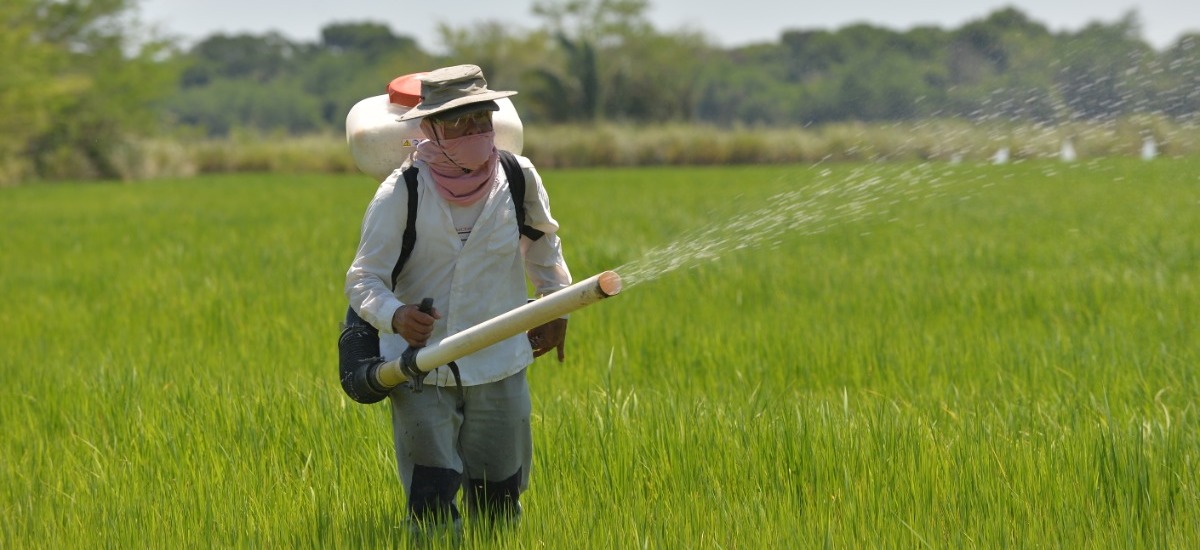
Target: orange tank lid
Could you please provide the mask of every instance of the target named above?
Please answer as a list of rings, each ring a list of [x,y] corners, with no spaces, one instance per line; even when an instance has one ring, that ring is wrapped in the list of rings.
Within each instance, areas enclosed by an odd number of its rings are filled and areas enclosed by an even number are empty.
[[[421,84],[419,78],[428,73],[422,72],[404,75],[396,78],[391,81],[388,86],[388,90],[389,102],[411,108],[416,106],[419,102],[421,98]]]

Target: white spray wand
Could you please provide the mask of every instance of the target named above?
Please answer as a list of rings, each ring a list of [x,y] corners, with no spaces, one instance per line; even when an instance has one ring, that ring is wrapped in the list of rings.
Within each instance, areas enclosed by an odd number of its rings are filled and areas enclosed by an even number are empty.
[[[425,347],[407,349],[400,358],[380,365],[376,371],[376,378],[379,384],[386,388],[393,388],[411,377],[406,373],[425,373],[489,346],[542,325],[550,321],[609,297],[617,295],[622,289],[621,277],[613,271],[606,271],[460,332],[447,337],[439,342]]]

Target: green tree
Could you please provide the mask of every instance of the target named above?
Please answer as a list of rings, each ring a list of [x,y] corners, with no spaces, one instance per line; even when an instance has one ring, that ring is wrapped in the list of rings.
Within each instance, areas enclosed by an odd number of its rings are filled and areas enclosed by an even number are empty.
[[[428,70],[435,65],[433,58],[418,48],[414,38],[393,34],[386,25],[368,22],[334,23],[321,29],[321,41],[317,43],[293,42],[276,33],[226,35],[218,33],[199,42],[186,53],[188,67],[179,82],[180,91],[165,104],[166,112],[173,121],[218,136],[240,129],[300,133],[343,129],[346,115],[353,105],[366,97],[383,94],[392,79],[403,74]]]
[[[970,83],[989,75],[1000,74],[1010,70],[1022,68],[1020,61],[1027,46],[1046,46],[1045,39],[1051,35],[1044,26],[1031,20],[1022,12],[1014,8],[1006,8],[994,12],[982,20],[970,22],[953,33],[951,68],[951,76],[956,84]]]
[[[296,64],[294,79],[299,81],[304,91],[314,96],[319,105],[319,115],[325,127],[340,131],[344,129],[345,118],[352,105],[365,98],[386,93],[387,85],[396,77],[407,74],[427,71],[445,64],[441,60],[421,50],[414,38],[392,34],[387,26],[368,23],[343,24],[336,23],[322,28],[322,42],[320,47],[306,49],[309,53]]]
[[[500,89],[517,89],[523,93],[513,101],[523,101],[530,95],[524,81],[526,74],[547,63],[547,59],[555,54],[549,34],[539,31],[531,31],[496,21],[482,21],[463,27],[452,27],[443,23],[438,28],[440,38],[447,52],[444,60],[446,64],[471,63],[481,67],[489,82],[489,87]]]
[[[846,62],[850,54],[836,33],[824,30],[790,30],[782,33],[779,55],[781,64],[785,71],[783,77],[792,82],[803,82],[827,76],[833,68]]]
[[[169,93],[177,72],[175,64],[163,60],[170,52],[168,41],[142,39],[142,31],[126,18],[133,4],[126,0],[7,0],[0,9],[6,30],[0,40],[0,53],[6,60],[0,81],[0,104],[5,110],[0,147],[0,181],[10,182],[31,177],[128,177],[114,161],[114,156],[133,137],[155,131],[158,121],[154,105]]]
[[[1110,118],[1132,111],[1145,92],[1142,75],[1146,73],[1147,65],[1154,57],[1151,49],[1140,37],[1140,25],[1135,13],[1131,12],[1113,24],[1093,23],[1060,44],[1062,68],[1056,76],[1063,103],[1074,116],[1092,119]]]
[[[602,64],[602,59],[614,60],[619,58],[629,38],[654,32],[644,14],[648,6],[647,0],[573,0],[559,1],[546,0],[535,2],[533,12],[546,21],[548,32],[555,37],[562,55],[562,64],[558,67],[544,67],[536,73],[538,86],[533,92],[536,98],[552,106],[547,110],[564,120],[594,120],[605,115],[602,108],[620,69],[612,64]]]
[[[784,125],[794,120],[793,106],[806,102],[799,99],[806,92],[801,85],[784,82],[762,65],[738,63],[735,59],[728,58],[717,62],[705,73],[708,77],[702,86],[697,103],[696,120],[724,126],[733,126],[738,124],[773,126]]]
[[[236,130],[283,131],[291,133],[310,133],[328,127],[323,119],[320,98],[306,92],[294,82],[280,78],[265,84],[243,79],[222,79],[211,82],[208,86],[187,88],[172,97],[167,107],[177,123],[202,129],[209,135],[224,136]]]
[[[66,52],[40,38],[35,3],[29,0],[15,0],[0,4],[0,21],[4,22],[5,32],[0,33],[0,58],[4,59],[4,69],[0,71],[0,124],[0,184],[14,183],[31,175],[32,167],[22,155],[32,139],[46,132],[54,123],[55,114],[71,101],[72,96],[86,89],[87,83],[83,78],[74,78],[62,72],[67,63]]]
[[[220,33],[207,37],[193,46],[186,57],[190,62],[182,77],[184,87],[201,86],[220,78],[245,79],[260,82],[266,82],[293,71],[303,48],[275,31],[260,35],[244,33],[232,35]]]
[[[925,27],[902,33],[866,24],[856,24],[836,31],[814,30],[790,30],[782,33],[779,47],[765,46],[767,50],[759,54],[760,63],[774,63],[782,68],[781,78],[796,86],[790,95],[778,98],[783,104],[780,110],[788,114],[775,123],[806,123],[850,119],[868,120],[913,118],[933,111],[943,98],[946,76],[943,68],[948,35],[941,30]]]
[[[321,30],[322,44],[324,48],[335,52],[356,53],[362,55],[369,60],[374,61],[398,51],[418,50],[417,43],[412,37],[395,35],[387,25],[371,22],[359,22],[355,23],[335,23],[324,26]]]
[[[1200,33],[1192,33],[1180,37],[1171,47],[1164,51],[1158,64],[1163,70],[1160,78],[1155,80],[1156,94],[1154,105],[1155,110],[1176,118],[1190,118],[1193,123],[1200,114]]]
[[[611,117],[645,122],[690,121],[697,117],[702,88],[712,73],[705,70],[706,60],[712,56],[705,53],[714,51],[705,37],[697,33],[679,32],[668,34],[647,32],[627,37],[622,48],[623,55],[613,55],[610,68],[611,80],[601,109]]]
[[[860,58],[844,67],[838,88],[838,102],[833,106],[835,118],[865,120],[899,120],[916,118],[923,108],[921,100],[937,93],[931,89],[925,76],[926,68],[917,60],[898,52],[884,50],[877,56]]]

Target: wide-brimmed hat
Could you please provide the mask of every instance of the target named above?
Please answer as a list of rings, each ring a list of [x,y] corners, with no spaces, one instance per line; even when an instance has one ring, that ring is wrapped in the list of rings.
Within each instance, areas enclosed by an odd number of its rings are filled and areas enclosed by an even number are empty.
[[[481,69],[475,65],[460,65],[434,70],[420,77],[421,87],[421,102],[396,119],[400,122],[455,110],[459,114],[477,109],[484,110],[499,110],[493,100],[514,95],[516,91],[497,91],[489,90]],[[471,104],[476,109],[468,108],[458,109]]]

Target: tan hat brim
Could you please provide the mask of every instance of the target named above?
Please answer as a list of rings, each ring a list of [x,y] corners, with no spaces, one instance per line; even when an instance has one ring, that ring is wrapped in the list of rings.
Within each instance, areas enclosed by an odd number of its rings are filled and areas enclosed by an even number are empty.
[[[459,98],[458,98],[435,105],[426,105],[423,103],[417,105],[396,119],[398,121],[405,121],[424,117],[473,103],[490,101],[518,94],[514,91],[490,91]]]

